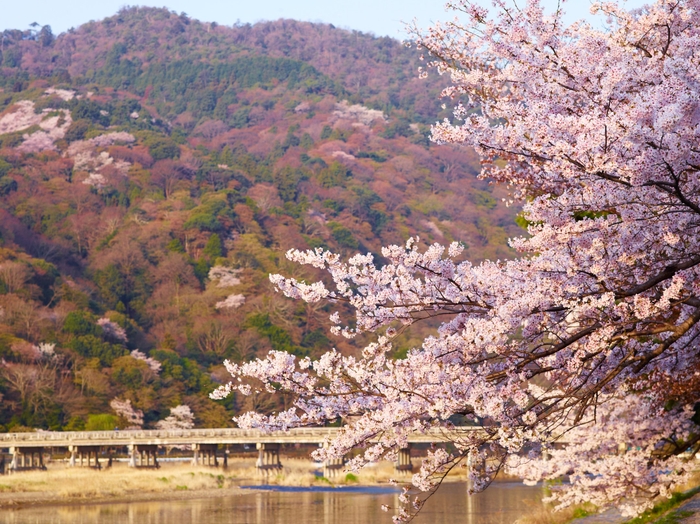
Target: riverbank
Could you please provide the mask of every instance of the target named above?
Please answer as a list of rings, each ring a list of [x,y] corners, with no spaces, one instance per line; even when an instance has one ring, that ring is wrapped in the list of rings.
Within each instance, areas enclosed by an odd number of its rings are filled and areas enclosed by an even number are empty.
[[[408,477],[398,477],[393,464],[388,462],[379,463],[356,474],[340,472],[332,479],[322,477],[319,465],[309,460],[286,458],[282,470],[272,471],[263,477],[255,466],[255,459],[230,458],[227,469],[207,467],[195,467],[188,464],[163,462],[159,469],[136,469],[127,467],[125,463],[115,462],[111,468],[100,470],[84,468],[70,468],[61,463],[51,463],[46,471],[29,471],[0,476],[0,508],[46,505],[85,504],[165,500],[180,500],[249,494],[251,489],[242,490],[240,486],[252,486],[261,484],[299,487],[356,485],[371,486],[386,484],[393,478],[408,480]],[[454,475],[452,480],[464,480],[463,476]]]
[[[76,503],[95,503],[129,501],[174,500],[244,494],[242,490],[226,475],[216,470],[175,465],[166,465],[160,469],[146,470],[135,470],[124,465],[118,464],[111,468],[99,471],[85,468],[71,468],[57,466],[46,471],[19,472],[0,477],[0,508],[42,505],[58,505]]]

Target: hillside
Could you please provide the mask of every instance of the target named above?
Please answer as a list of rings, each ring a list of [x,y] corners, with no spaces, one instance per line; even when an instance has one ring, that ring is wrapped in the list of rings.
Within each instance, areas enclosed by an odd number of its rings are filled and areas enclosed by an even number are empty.
[[[266,276],[271,272],[315,278],[284,260],[285,250],[323,247],[344,253],[372,252],[381,260],[379,247],[418,235],[423,243],[462,241],[471,260],[510,257],[506,237],[520,234],[513,208],[506,208],[488,183],[477,179],[478,159],[468,150],[431,144],[428,124],[446,116],[438,97],[443,78],[417,79],[418,55],[395,40],[289,20],[233,27],[202,23],[163,9],[131,8],[55,37],[47,26],[37,31],[4,31],[0,64],[0,430],[106,428],[139,424],[114,406],[113,399],[128,400],[149,428],[171,415],[175,406],[190,406],[197,426],[224,426],[239,410],[277,408],[284,399],[253,397],[214,402],[206,396],[225,377],[223,359],[245,360],[273,348],[311,356],[333,345],[345,352],[355,351],[348,341],[328,337],[328,307],[297,304],[274,293]],[[417,340],[409,332],[398,339],[397,357]]]

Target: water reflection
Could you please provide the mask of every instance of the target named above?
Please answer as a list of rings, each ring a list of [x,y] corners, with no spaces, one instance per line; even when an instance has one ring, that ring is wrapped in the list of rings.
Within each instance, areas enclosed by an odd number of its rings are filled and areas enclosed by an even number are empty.
[[[381,504],[396,506],[398,502],[398,493],[383,489],[361,490],[291,491],[272,491],[248,493],[241,495],[211,499],[128,503],[36,508],[3,511],[0,515],[0,524],[237,524],[361,524],[391,522],[390,515],[381,511]],[[493,484],[485,493],[471,497],[467,495],[466,485],[461,483],[447,484],[430,500],[419,517],[415,520],[415,524],[509,524],[533,507],[542,496],[541,488],[525,486],[519,483],[503,483]]]

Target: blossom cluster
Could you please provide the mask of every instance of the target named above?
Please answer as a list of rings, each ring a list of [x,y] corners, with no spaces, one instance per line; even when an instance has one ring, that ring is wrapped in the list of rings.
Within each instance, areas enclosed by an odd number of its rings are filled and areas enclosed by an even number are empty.
[[[228,296],[225,300],[217,302],[215,305],[215,309],[236,309],[240,307],[245,304],[245,296],[241,294],[233,294]]]
[[[48,359],[52,359],[56,355],[55,351],[56,343],[49,343],[43,342],[45,343],[40,343],[36,346],[33,346],[40,356]]]
[[[0,118],[0,135],[21,131],[38,124],[42,121],[43,117],[41,113],[37,114],[34,110],[35,105],[33,101],[23,100],[16,103],[11,109],[11,111],[7,112]]]
[[[98,319],[97,323],[102,329],[104,334],[113,339],[123,342],[127,342],[128,338],[127,337],[126,330],[122,327],[108,318],[104,317]]]
[[[233,287],[240,284],[241,280],[238,276],[242,270],[230,268],[223,266],[213,266],[208,273],[209,280],[213,281],[217,281],[217,287],[223,288],[226,287]]]
[[[69,101],[73,99],[76,95],[75,91],[63,89],[55,88],[52,87],[45,90],[45,95],[54,95],[60,98],[65,101]]]
[[[72,122],[70,111],[63,109],[55,111],[47,108],[38,113],[35,110],[35,102],[28,100],[23,100],[18,102],[12,107],[10,112],[5,113],[0,119],[0,135],[25,130],[37,125],[40,129],[30,134],[26,133],[23,136],[23,142],[16,148],[20,151],[27,153],[56,149],[54,142],[62,138]],[[49,115],[58,111],[58,115]]]
[[[86,140],[73,141],[66,151],[65,156],[72,158],[74,162],[74,170],[88,172],[87,177],[83,179],[82,183],[89,185],[99,190],[110,184],[104,170],[109,167],[120,176],[127,176],[131,164],[126,161],[113,159],[107,151],[96,153],[95,148],[107,147],[116,143],[131,143],[135,142],[135,137],[128,132],[111,132]]]
[[[153,358],[148,356],[140,350],[132,350],[130,354],[134,359],[140,360],[145,362],[151,370],[155,373],[159,373],[162,367],[161,362]]]
[[[141,429],[144,422],[143,416],[144,417],[143,411],[137,409],[133,407],[130,400],[122,400],[118,398],[115,398],[110,401],[110,406],[117,416],[125,420],[128,425],[125,429]]]
[[[63,138],[72,122],[70,110],[45,108],[37,114],[35,110],[35,103],[30,100],[22,100],[13,105],[0,119],[0,135],[27,130],[35,125],[41,129],[23,135],[23,142],[17,146],[17,150],[27,153],[39,152],[46,150],[56,150],[55,142]],[[114,164],[118,171],[125,175],[128,170],[130,164],[123,161],[115,161],[105,151],[96,157],[93,153],[94,147],[107,147],[117,142],[132,143],[136,139],[129,133],[121,131],[107,133],[88,140],[73,142],[67,152],[67,156],[74,157],[76,169],[93,169],[98,170],[107,165]],[[54,95],[66,101],[75,98],[75,92],[62,89],[50,88],[45,91],[45,96]],[[85,183],[100,188],[104,186],[104,178],[100,173],[92,172]]]
[[[101,174],[97,173],[90,173],[87,178],[82,181],[83,184],[88,185],[97,189],[102,189],[107,186],[107,181],[105,177]]]
[[[194,415],[190,407],[186,405],[179,405],[170,409],[170,414],[164,419],[157,422],[156,427],[163,430],[178,429],[190,429],[194,427]]]
[[[217,282],[217,288],[235,287],[241,283],[239,276],[242,271],[241,269],[235,269],[223,266],[213,266],[210,270],[208,276],[209,279]],[[244,305],[246,299],[244,295],[240,294],[231,294],[221,301],[218,301],[215,305],[215,309],[235,309]]]
[[[370,125],[375,121],[385,122],[387,118],[381,110],[371,109],[359,104],[350,105],[347,101],[343,101],[336,104],[336,107],[333,113],[334,116],[341,119],[353,120],[366,125]]]

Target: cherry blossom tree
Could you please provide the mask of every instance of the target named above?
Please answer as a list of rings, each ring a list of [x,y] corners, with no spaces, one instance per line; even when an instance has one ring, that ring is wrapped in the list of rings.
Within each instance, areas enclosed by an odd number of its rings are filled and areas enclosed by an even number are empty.
[[[356,356],[343,355],[333,350],[314,361],[279,352],[246,364],[225,363],[235,380],[213,394],[221,398],[235,389],[247,395],[261,390],[293,392],[297,399],[292,408],[273,415],[247,413],[236,418],[239,427],[281,430],[343,418],[341,434],[316,453],[319,458],[340,457],[358,446],[366,451],[348,464],[355,469],[405,447],[409,433],[433,431],[451,446],[436,446],[412,481],[424,493],[411,500],[406,493],[394,521],[406,522],[452,468],[468,462],[473,491],[484,490],[503,467],[532,481],[568,476],[571,482],[552,492],[560,507],[588,500],[600,506],[619,503],[626,514],[636,514],[689,478],[685,458],[700,450],[699,414],[695,410],[700,394],[700,235],[700,63],[696,57],[700,46],[700,0],[663,0],[629,13],[615,3],[594,3],[591,9],[607,18],[604,30],[582,21],[566,27],[561,10],[548,15],[536,0],[529,0],[523,8],[497,0],[495,16],[466,0],[451,3],[460,16],[425,32],[415,30],[416,44],[426,52],[427,66],[451,77],[452,85],[443,93],[454,102],[454,119],[433,126],[433,141],[472,147],[482,158],[482,176],[512,188],[512,201],[521,203],[529,235],[510,240],[518,259],[473,264],[463,259],[461,245],[420,247],[416,240],[381,250],[387,262],[379,266],[372,256],[359,254],[346,261],[324,250],[287,252],[288,259],[328,271],[327,281],[308,283],[273,274],[272,283],[289,297],[308,301],[346,302],[356,309],[356,319],[346,324],[333,312],[334,333],[349,337],[372,331],[376,337]],[[443,321],[436,331],[402,359],[390,359],[393,336],[430,317]],[[455,433],[452,420],[472,420],[480,430]]]
[[[162,367],[161,362],[156,359],[152,357],[147,356],[144,352],[135,349],[130,352],[130,355],[135,359],[139,360],[144,361],[153,372],[157,374],[159,373]]]
[[[142,428],[144,421],[143,417],[144,417],[143,411],[137,409],[133,407],[130,400],[122,400],[118,398],[115,398],[110,401],[110,407],[112,408],[119,418],[126,422],[127,426],[123,429],[132,430]]]
[[[242,306],[245,302],[245,296],[241,294],[233,294],[228,296],[225,300],[217,302],[214,307],[217,309],[235,309]]]
[[[155,426],[159,429],[167,430],[174,429],[190,429],[194,427],[194,415],[190,407],[186,405],[179,405],[170,409],[170,414],[166,418],[157,422]]]
[[[224,266],[213,266],[208,273],[208,278],[213,281],[217,281],[217,287],[223,288],[224,287],[233,287],[238,285],[242,282],[238,276],[242,270],[229,268]]]
[[[210,280],[217,281],[217,288],[235,287],[241,283],[239,276],[242,271],[241,269],[234,269],[222,266],[215,266],[210,269],[208,276]],[[222,301],[218,301],[215,305],[215,309],[236,309],[245,303],[245,296],[241,294],[232,294]]]
[[[126,330],[122,327],[108,318],[104,317],[98,319],[97,324],[102,328],[105,335],[109,337],[118,341],[126,343],[128,340]]]
[[[56,355],[55,351],[56,343],[41,343],[36,346],[32,346],[42,358],[49,359],[53,359]]]

